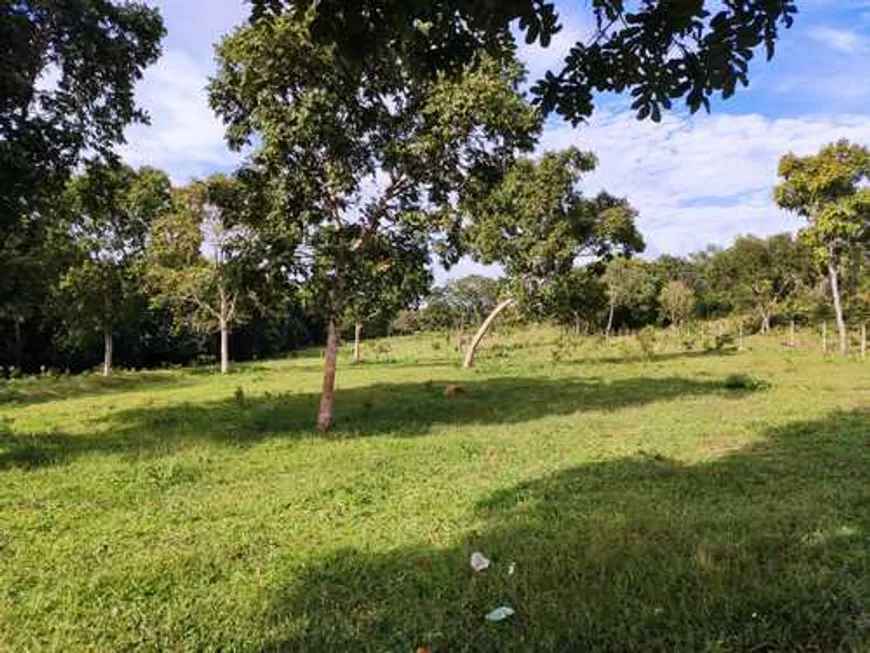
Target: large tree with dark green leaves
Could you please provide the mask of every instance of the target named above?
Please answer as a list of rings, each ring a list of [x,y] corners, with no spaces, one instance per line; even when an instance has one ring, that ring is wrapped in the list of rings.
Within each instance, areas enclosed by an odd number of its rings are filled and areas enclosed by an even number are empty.
[[[260,231],[278,234],[272,255],[281,258],[288,283],[303,285],[327,324],[326,357],[318,427],[328,429],[333,421],[338,321],[353,307],[356,294],[378,269],[387,270],[393,255],[428,266],[429,256],[404,256],[408,252],[437,252],[446,263],[455,262],[461,253],[461,234],[464,224],[463,198],[470,188],[482,189],[497,181],[520,150],[531,150],[540,127],[540,117],[517,90],[523,72],[511,57],[477,56],[457,77],[416,78],[409,69],[409,62],[385,52],[361,76],[345,75],[335,49],[311,39],[310,16],[290,12],[265,15],[226,38],[218,48],[219,70],[210,87],[212,105],[227,124],[228,143],[235,148],[255,144],[249,167],[261,181],[269,210],[260,223]]]
[[[146,242],[154,219],[170,211],[170,183],[166,174],[156,169],[144,168],[137,171],[126,166],[91,163],[80,176],[71,180],[64,195],[62,210],[66,213],[70,232],[75,240],[77,260],[63,275],[60,286],[64,317],[73,334],[82,337],[97,331],[103,335],[104,349],[103,375],[108,376],[112,371],[114,331],[140,302],[144,288]]]
[[[20,332],[24,297],[35,298],[39,293],[35,285],[22,295],[15,288],[45,253],[45,244],[52,240],[54,205],[72,171],[80,164],[82,155],[110,157],[113,148],[122,141],[126,125],[147,120],[145,114],[135,104],[133,89],[146,67],[158,59],[164,28],[159,12],[143,3],[97,0],[0,0],[0,314],[12,314],[16,332]],[[16,336],[19,355],[21,339]]]
[[[145,68],[157,60],[164,28],[158,11],[142,3],[101,0],[0,0],[0,236],[23,216],[44,210],[44,200],[54,198],[84,152],[109,156],[114,146],[122,142],[124,127],[147,118],[134,102],[133,88]]]
[[[498,305],[482,325],[466,352],[464,367],[472,367],[476,350],[496,315],[517,301],[527,313],[545,312],[549,292],[556,280],[569,274],[581,260],[603,260],[618,254],[629,255],[644,249],[645,244],[635,225],[637,213],[626,200],[603,193],[591,198],[584,197],[578,186],[582,175],[595,168],[596,160],[592,154],[570,148],[563,151],[546,153],[538,160],[522,159],[516,162],[496,187],[479,193],[472,192],[468,200],[469,213],[476,217],[466,230],[467,249],[479,262],[501,264],[509,281],[510,295]]]
[[[718,93],[727,99],[740,85],[747,86],[750,63],[759,49],[772,58],[781,29],[792,25],[797,9],[795,0],[590,0],[585,8],[596,28],[587,40],[575,43],[565,55],[562,65],[537,82],[533,89],[545,112],[553,110],[576,123],[592,114],[596,92],[630,92],[638,117],[659,120],[663,109],[669,109],[674,100],[684,99],[693,112],[710,106],[710,98]],[[424,77],[460,71],[483,50],[494,52],[515,46],[512,26],[517,26],[527,42],[549,47],[553,36],[561,30],[560,12],[580,9],[578,2],[531,0],[252,0],[254,18],[290,11],[313,16],[311,30],[314,41],[336,47],[336,59],[349,74],[364,76],[383,58],[407,61],[410,74]]]
[[[840,284],[840,269],[856,252],[862,252],[870,242],[870,187],[866,186],[870,178],[870,148],[841,140],[822,148],[818,154],[802,157],[787,153],[779,163],[779,175],[782,180],[773,193],[779,206],[797,213],[808,220],[808,225],[801,233],[802,238],[808,243],[828,275],[838,329],[841,354],[846,355],[848,348],[848,334],[844,316]]]

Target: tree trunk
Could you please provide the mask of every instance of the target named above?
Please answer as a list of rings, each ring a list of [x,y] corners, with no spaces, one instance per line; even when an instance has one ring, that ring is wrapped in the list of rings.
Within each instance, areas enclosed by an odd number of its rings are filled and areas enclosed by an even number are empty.
[[[466,352],[463,364],[463,369],[468,369],[473,366],[476,350],[488,331],[496,317],[505,309],[514,304],[515,300],[511,298],[503,301],[496,306],[480,327],[469,346]]]
[[[223,375],[229,372],[229,329],[226,320],[222,319],[220,321],[220,370]]]
[[[220,313],[219,318],[220,340],[220,368],[221,374],[226,374],[229,370],[229,318],[230,308],[225,294],[222,287],[220,290]]]
[[[327,327],[327,336],[326,353],[321,398],[317,422],[318,429],[322,431],[328,431],[333,426],[334,393],[337,357],[338,353],[338,340],[334,318],[330,318]]]
[[[354,338],[353,361],[356,365],[361,362],[360,340],[362,325],[357,322],[354,328]]]
[[[20,372],[23,365],[23,342],[21,330],[21,320],[17,316],[14,320],[15,350],[15,356],[16,366]]]
[[[867,335],[867,327],[865,322],[861,327],[861,356],[862,360],[866,358]]]
[[[614,316],[615,308],[615,302],[611,300],[609,309],[609,313],[608,320],[605,332],[605,337],[606,341],[609,341],[610,335],[612,328]]]
[[[744,348],[744,329],[743,318],[740,319],[739,326],[739,332],[738,349],[742,351]]]
[[[768,334],[770,330],[770,314],[767,312],[762,312],[762,321],[761,330],[762,334]]]
[[[579,338],[581,330],[580,317],[576,312],[574,315],[574,336]]]
[[[841,355],[846,356],[848,349],[848,335],[843,314],[840,292],[839,293],[838,274],[835,262],[832,256],[828,262],[828,267],[831,289],[834,302],[836,321],[839,334],[839,343]]]
[[[104,326],[104,349],[103,376],[107,377],[111,375],[113,362],[113,334],[110,326]]]

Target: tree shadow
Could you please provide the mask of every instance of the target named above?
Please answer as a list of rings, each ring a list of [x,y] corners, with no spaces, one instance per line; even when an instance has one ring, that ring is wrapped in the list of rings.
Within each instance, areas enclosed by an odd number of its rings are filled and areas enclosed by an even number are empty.
[[[870,565],[867,535],[870,530],[870,412],[837,413],[823,420],[793,424],[769,432],[762,443],[706,463],[689,466],[652,453],[604,463],[591,463],[495,493],[477,506],[482,527],[465,535],[462,544],[447,550],[424,546],[381,554],[349,549],[305,565],[296,581],[276,592],[263,627],[280,634],[269,646],[277,650],[408,650],[429,644],[436,651],[857,651],[870,644]],[[487,624],[483,615],[499,605],[511,605],[517,613],[502,624]],[[468,564],[473,550],[483,551],[494,563],[485,572],[473,573]]]
[[[75,398],[79,397],[121,393],[144,390],[152,387],[176,385],[192,382],[176,372],[120,372],[108,377],[104,377],[90,374],[50,379],[46,378],[39,378],[8,381],[0,381],[0,404],[9,403],[27,405]]]
[[[91,452],[125,454],[135,456],[162,455],[203,441],[244,447],[270,437],[312,437],[349,438],[379,435],[397,437],[422,436],[438,425],[515,424],[549,416],[599,410],[614,410],[684,397],[717,394],[735,397],[740,395],[726,389],[721,381],[680,378],[635,378],[606,381],[598,379],[554,379],[505,377],[461,383],[465,394],[451,398],[445,397],[445,382],[382,384],[340,390],[337,395],[335,428],[325,435],[312,429],[320,395],[313,393],[267,395],[247,398],[243,392],[219,401],[126,409],[97,419],[100,433],[75,435],[57,433],[39,434],[0,433],[0,467],[38,467],[62,462]]]
[[[730,357],[738,354],[740,350],[736,347],[728,347],[719,349],[659,353],[648,356],[636,354],[621,356],[580,356],[576,358],[570,357],[565,359],[565,362],[593,364],[623,364],[646,363],[660,363],[678,360],[685,360]]]

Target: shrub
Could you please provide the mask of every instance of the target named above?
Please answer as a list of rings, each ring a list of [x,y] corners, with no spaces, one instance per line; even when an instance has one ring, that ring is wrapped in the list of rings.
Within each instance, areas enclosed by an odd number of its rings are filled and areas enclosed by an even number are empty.
[[[769,385],[764,381],[745,374],[734,373],[727,376],[724,382],[724,388],[731,390],[744,390],[751,391],[763,389]]]

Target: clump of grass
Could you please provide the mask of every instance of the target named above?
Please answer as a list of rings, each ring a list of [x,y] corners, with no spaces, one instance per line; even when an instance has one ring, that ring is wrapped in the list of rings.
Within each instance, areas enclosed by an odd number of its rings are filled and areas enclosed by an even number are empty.
[[[648,326],[642,329],[637,333],[636,337],[644,358],[648,359],[652,358],[656,351],[657,345],[657,334],[655,328]]]
[[[766,382],[747,374],[739,373],[732,373],[725,378],[724,383],[724,387],[729,390],[735,390],[754,391],[763,389],[769,386]]]

